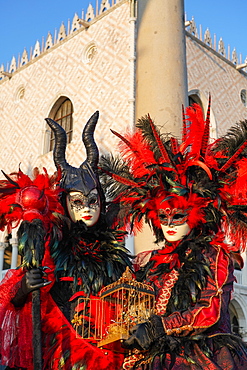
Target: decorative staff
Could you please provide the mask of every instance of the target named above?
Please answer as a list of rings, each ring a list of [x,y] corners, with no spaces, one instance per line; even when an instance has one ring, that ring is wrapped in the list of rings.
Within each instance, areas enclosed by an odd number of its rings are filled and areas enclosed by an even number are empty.
[[[59,233],[58,226],[58,214],[63,215],[63,209],[58,200],[59,189],[55,186],[60,179],[58,174],[53,177],[49,177],[44,168],[44,174],[40,174],[37,168],[34,169],[34,181],[27,175],[23,174],[21,170],[9,176],[3,172],[7,180],[2,181],[0,192],[1,209],[6,211],[0,222],[0,229],[6,229],[10,234],[13,228],[20,226],[17,233],[19,254],[22,256],[22,268],[26,271],[21,282],[21,287],[15,296],[12,300],[13,305],[21,308],[26,301],[29,293],[32,292],[32,312],[33,334],[33,361],[35,370],[42,370],[42,346],[41,323],[40,288],[52,283],[43,278],[45,267],[42,266],[44,255],[45,245],[57,242]]]
[[[25,294],[32,292],[32,313],[33,335],[33,361],[35,370],[42,370],[42,343],[41,320],[40,288],[52,283],[43,279],[44,271],[45,267],[42,267],[42,261],[43,261],[47,230],[45,226],[45,220],[41,218],[46,214],[47,210],[48,200],[43,191],[34,186],[30,186],[22,191],[19,198],[19,202],[26,211],[26,217],[31,213],[31,218],[36,216],[31,222],[27,220],[22,222],[18,231],[19,252],[23,257],[23,261],[22,265],[28,270],[23,283]]]

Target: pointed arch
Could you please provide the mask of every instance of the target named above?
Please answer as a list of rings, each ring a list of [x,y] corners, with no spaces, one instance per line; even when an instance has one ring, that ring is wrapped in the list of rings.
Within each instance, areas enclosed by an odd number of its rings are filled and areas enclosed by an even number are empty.
[[[73,105],[71,101],[68,97],[64,96],[60,96],[54,104],[49,113],[48,118],[51,118],[61,125],[63,127],[67,134],[67,143],[70,143],[72,141],[73,131]],[[54,147],[54,143],[55,139],[53,131],[51,131],[50,134],[49,142],[47,146],[48,150],[49,151],[53,150]]]

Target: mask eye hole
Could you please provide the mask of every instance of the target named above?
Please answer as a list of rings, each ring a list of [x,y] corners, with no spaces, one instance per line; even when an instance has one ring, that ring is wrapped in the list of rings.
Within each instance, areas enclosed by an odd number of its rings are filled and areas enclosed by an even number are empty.
[[[162,221],[163,220],[167,218],[165,215],[161,214],[160,213],[159,217]]]
[[[85,207],[85,206],[84,202],[80,199],[74,199],[70,201],[71,207],[72,209],[76,209],[79,210]]]
[[[90,199],[89,200],[89,205],[93,205],[98,203],[98,200],[96,196],[95,196]]]
[[[97,194],[90,194],[88,197],[88,203],[87,203],[90,208],[94,208],[94,209],[100,206],[100,202],[99,198]]]
[[[159,217],[161,223],[164,224],[168,224],[168,219],[166,215],[162,214],[160,214]]]
[[[78,199],[79,200],[75,200],[74,199],[73,204],[77,206],[82,206],[83,204],[83,202],[82,201]]]
[[[173,217],[174,220],[179,220],[184,218],[186,216],[183,214],[175,214]]]

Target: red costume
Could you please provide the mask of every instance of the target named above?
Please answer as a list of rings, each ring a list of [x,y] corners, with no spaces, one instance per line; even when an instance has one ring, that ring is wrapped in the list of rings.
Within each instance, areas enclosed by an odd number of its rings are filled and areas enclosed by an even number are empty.
[[[71,167],[65,160],[66,134],[62,127],[52,120],[47,120],[55,134],[54,160],[58,170],[58,178],[49,177],[46,172],[40,175],[36,169],[32,180],[21,172],[6,176],[6,180],[0,181],[0,229],[7,228],[10,233],[13,227],[19,226],[18,233],[19,252],[23,257],[22,267],[16,270],[10,270],[0,285],[0,361],[11,368],[18,369],[37,370],[33,363],[36,348],[32,348],[33,333],[32,318],[34,305],[30,292],[40,287],[41,326],[42,334],[42,358],[38,365],[44,370],[77,370],[81,369],[90,370],[101,369],[116,370],[120,368],[123,360],[123,355],[97,348],[95,341],[92,343],[76,330],[78,323],[76,319],[80,314],[79,298],[96,296],[102,287],[119,279],[127,266],[131,265],[128,253],[124,246],[125,233],[110,229],[105,210],[105,199],[97,176],[98,151],[93,135],[98,118],[98,111],[89,120],[83,131],[83,140],[87,153],[87,158],[79,168]],[[89,226],[80,219],[76,222],[71,222],[70,215],[66,207],[66,200],[73,198],[71,209],[80,211],[86,209],[87,215],[86,220],[91,219],[91,213],[98,211],[95,224]],[[78,193],[78,197],[70,197],[71,191]],[[86,318],[89,322],[94,318],[87,314]],[[44,281],[41,275],[45,272]]]
[[[210,107],[204,122],[203,112],[197,104],[187,109],[184,121],[182,142],[168,135],[161,135],[149,116],[139,119],[135,133],[123,136],[114,132],[121,140],[120,149],[123,158],[104,157],[100,164],[106,184],[110,188],[113,201],[122,207],[123,220],[129,229],[136,231],[142,228],[143,222],[148,222],[153,231],[158,243],[163,243],[163,247],[152,252],[151,258],[144,266],[139,264],[142,256],[136,256],[136,279],[152,285],[156,293],[156,312],[145,322],[139,324],[132,329],[130,337],[124,342],[125,346],[133,351],[131,356],[124,360],[124,369],[178,370],[183,369],[197,370],[202,369],[247,369],[247,352],[240,338],[232,334],[228,308],[233,288],[233,259],[241,263],[240,251],[245,245],[247,226],[247,184],[246,179],[247,147],[247,123],[243,122],[232,128],[226,136],[209,145],[209,127]],[[226,233],[233,243],[226,244],[223,237]]]
[[[64,370],[79,369],[83,366],[89,370],[94,370],[95,368],[115,370],[121,368],[122,358],[109,351],[104,351],[92,345],[87,341],[79,337],[74,329],[54,301],[50,293],[51,285],[41,289],[41,309],[43,344],[42,346],[44,363],[43,368],[47,370],[64,369]],[[22,269],[18,270],[9,270],[4,280],[1,284],[0,309],[0,316],[1,328],[0,332],[1,354],[1,360],[3,364],[7,365],[11,368],[23,368],[29,370],[34,370],[33,363],[33,358],[32,339],[33,335],[32,324],[32,301],[30,296],[23,307],[17,309],[11,302],[18,290],[25,272]],[[48,279],[54,281],[53,272],[48,273]]]

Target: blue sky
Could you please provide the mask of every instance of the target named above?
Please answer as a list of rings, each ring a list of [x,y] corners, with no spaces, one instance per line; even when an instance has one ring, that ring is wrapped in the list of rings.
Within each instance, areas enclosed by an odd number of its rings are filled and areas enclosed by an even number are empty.
[[[226,48],[230,45],[232,51],[235,47],[238,55],[242,53],[242,60],[244,61],[247,55],[247,1],[245,0],[184,0],[185,4],[185,12],[189,21],[193,15],[197,26],[202,25],[203,35],[207,28],[209,28],[212,38],[215,33],[218,41],[222,38]]]
[[[62,22],[67,26],[68,19],[72,20],[76,12],[81,16],[82,9],[86,10],[90,1],[94,6],[96,0],[41,0],[14,0],[10,1],[4,0],[0,0],[0,67],[3,63],[5,67],[11,62],[12,56],[18,58],[18,54],[22,54],[25,47],[29,53],[31,47],[34,47],[37,40],[42,41],[42,37],[46,38],[49,31],[54,35],[54,30],[59,29]],[[216,34],[218,40],[222,37],[226,47],[230,45],[232,50],[235,46],[238,54],[242,54],[244,60],[247,54],[247,34],[246,30],[247,4],[247,0],[185,0],[185,11],[189,20],[193,15],[197,25],[202,24],[203,34],[208,27],[212,35]]]

